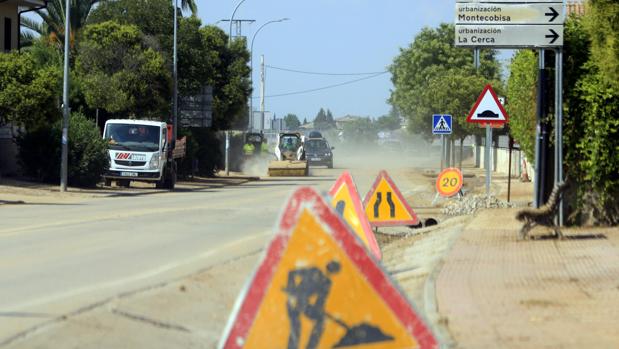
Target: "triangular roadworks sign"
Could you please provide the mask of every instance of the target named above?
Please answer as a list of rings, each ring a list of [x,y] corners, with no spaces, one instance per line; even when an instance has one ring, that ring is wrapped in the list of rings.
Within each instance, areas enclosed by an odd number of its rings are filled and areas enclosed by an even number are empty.
[[[366,195],[363,202],[366,214],[371,225],[376,227],[387,226],[404,226],[417,225],[419,222],[418,218],[386,171],[382,170],[379,174],[370,190]]]
[[[509,119],[508,115],[490,84],[486,85],[469,114],[466,121],[470,123],[492,124],[494,125],[507,123]]]
[[[381,252],[370,224],[364,211],[362,202],[350,172],[345,171],[337,180],[329,192],[331,199],[331,205],[352,229],[355,234],[361,239],[366,246],[374,255],[377,259],[381,260]]]
[[[366,248],[323,197],[313,189],[305,187],[297,190],[287,204],[276,233],[250,282],[238,299],[219,346],[224,349],[305,348],[362,348],[366,349],[437,348],[438,344],[433,334],[376,260],[370,256]]]

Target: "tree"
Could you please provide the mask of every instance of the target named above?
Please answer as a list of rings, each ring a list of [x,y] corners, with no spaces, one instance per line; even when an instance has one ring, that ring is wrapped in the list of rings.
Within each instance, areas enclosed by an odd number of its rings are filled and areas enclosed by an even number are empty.
[[[336,125],[334,118],[330,110],[328,109],[327,108],[326,117],[326,123],[328,126],[329,127],[335,127]]]
[[[396,108],[392,107],[390,110],[389,114],[381,116],[377,119],[376,123],[379,129],[384,130],[395,130],[400,129],[401,125],[401,119],[399,114]]]
[[[118,113],[122,115],[132,115],[141,118],[151,118],[160,119],[169,114],[170,75],[162,55],[150,47],[146,46],[143,35],[136,26],[128,25],[121,25],[113,21],[90,25],[84,30],[83,38],[78,47],[78,55],[76,61],[76,68],[84,88],[86,102],[90,108],[100,108],[112,113]]]
[[[298,118],[295,114],[288,114],[284,117],[284,121],[286,126],[289,130],[296,130],[301,124]]]
[[[600,76],[605,83],[610,85],[615,90],[619,90],[619,3],[615,0],[589,0],[587,9],[588,13],[584,24],[591,39],[591,51],[592,59],[599,70],[601,74]]]
[[[538,60],[537,55],[532,50],[520,50],[513,56],[510,66],[510,74],[507,86],[507,100],[509,101],[506,107],[507,111],[510,116],[510,132],[515,141],[517,141],[529,160],[535,159],[536,112],[537,106],[536,100],[537,88]]]
[[[148,41],[148,45],[163,53],[171,68],[173,41],[173,9],[172,2],[168,0],[116,0],[114,1],[105,1],[99,4],[93,11],[91,16],[89,17],[88,24],[95,24],[110,21],[114,21],[123,25],[135,25]]]
[[[432,138],[431,115],[447,111],[436,110],[432,95],[438,89],[427,90],[431,80],[443,77],[449,78],[450,71],[459,70],[458,74],[461,79],[464,75],[473,76],[478,75],[488,81],[498,81],[499,73],[499,65],[495,58],[496,53],[492,50],[482,50],[481,57],[481,66],[478,73],[473,70],[473,55],[469,49],[458,48],[454,47],[455,33],[453,24],[442,24],[437,28],[424,28],[415,38],[412,44],[407,49],[402,49],[389,69],[392,74],[392,81],[395,87],[391,94],[390,101],[408,120],[409,131],[420,134],[428,139]],[[442,89],[435,82],[434,87]],[[474,94],[473,98],[479,94],[481,90]],[[447,92],[453,92],[442,86]]]
[[[16,126],[22,126],[30,130],[51,124],[60,118],[58,105],[61,89],[61,71],[54,66],[38,67],[31,53],[27,52],[21,53],[14,52],[0,55],[0,102],[0,124],[11,123]]]
[[[588,4],[587,12],[583,20],[573,17],[566,23],[565,43],[566,63],[564,135],[565,170],[576,186],[576,200],[573,204],[579,220],[591,224],[619,224],[619,176],[619,158],[616,154],[619,150],[619,88],[618,77],[619,57],[616,43],[618,39],[616,18],[619,14],[619,5],[615,1],[599,0],[590,0]]]
[[[317,114],[314,120],[314,128],[319,129],[326,129],[328,126],[327,115],[324,109],[322,107]]]
[[[249,75],[249,53],[243,40],[236,40],[228,46],[228,35],[216,26],[203,26],[199,18],[193,16],[189,18],[179,18],[178,43],[178,82],[180,96],[190,96],[195,94],[206,85],[213,87],[213,128],[217,130],[246,125],[247,119],[246,102],[250,92]],[[118,0],[100,4],[92,15],[90,21],[96,23],[113,20],[119,23],[137,26],[144,35],[148,45],[162,54],[170,71],[172,64],[173,27],[172,23],[173,9],[171,2],[167,0]]]
[[[354,144],[373,144],[376,140],[377,136],[377,132],[376,125],[369,117],[354,117],[351,121],[344,123],[343,130],[344,138],[347,143]]]
[[[35,11],[41,18],[44,23],[39,23],[26,17],[21,20],[21,25],[28,29],[33,31],[42,36],[47,36],[49,41],[58,45],[61,48],[64,42],[65,22],[65,0],[50,0],[47,4],[46,8]],[[102,0],[71,0],[70,5],[70,25],[72,33],[70,34],[71,44],[73,47],[76,35],[87,22],[94,5]]]
[[[305,125],[309,122],[307,122],[307,118],[304,118],[303,121],[303,125]]]

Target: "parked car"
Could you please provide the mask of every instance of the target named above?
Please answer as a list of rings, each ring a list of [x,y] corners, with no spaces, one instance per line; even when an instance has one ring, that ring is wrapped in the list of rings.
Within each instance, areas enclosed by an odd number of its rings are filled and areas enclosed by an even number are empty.
[[[305,140],[305,147],[306,157],[309,162],[309,166],[326,166],[329,168],[333,168],[333,155],[332,151],[335,147],[331,147],[326,139],[322,138],[311,138]]]

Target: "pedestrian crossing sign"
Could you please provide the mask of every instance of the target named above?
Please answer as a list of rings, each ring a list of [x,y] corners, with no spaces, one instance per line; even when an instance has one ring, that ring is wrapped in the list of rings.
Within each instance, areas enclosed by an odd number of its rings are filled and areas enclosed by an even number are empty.
[[[409,205],[400,191],[386,171],[382,170],[378,175],[372,187],[365,197],[363,202],[366,214],[371,225],[375,227],[398,226],[408,226],[417,225],[419,221],[418,217]]]
[[[376,239],[364,210],[362,202],[352,177],[349,171],[345,171],[337,180],[329,192],[332,206],[336,211],[352,229],[353,231],[373,254],[377,259],[381,260],[381,252]]]
[[[436,135],[452,134],[452,115],[443,115],[437,114],[433,116],[433,128],[432,133]]]
[[[267,248],[250,282],[241,294],[219,345],[222,349],[307,348],[376,348],[387,349],[416,348],[423,349],[438,348],[438,342],[428,326],[376,259],[372,258],[362,243],[322,196],[308,186],[297,190],[290,199],[283,214],[275,236]]]

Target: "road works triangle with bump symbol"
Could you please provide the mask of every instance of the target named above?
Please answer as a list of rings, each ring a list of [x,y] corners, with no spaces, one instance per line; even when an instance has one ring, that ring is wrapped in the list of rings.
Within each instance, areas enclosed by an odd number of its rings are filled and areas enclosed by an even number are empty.
[[[359,195],[357,189],[350,172],[345,171],[337,180],[329,192],[332,206],[336,211],[352,229],[355,234],[362,240],[365,245],[373,254],[377,259],[381,260],[381,252],[376,239],[366,215]]]
[[[509,118],[507,113],[498,98],[491,85],[486,85],[469,114],[466,121],[470,123],[478,123],[496,125],[501,125],[508,122]]]
[[[366,214],[371,225],[375,227],[394,226],[404,226],[417,225],[419,222],[418,218],[386,171],[382,170],[379,174],[370,190],[366,195],[363,202]]]
[[[304,187],[297,190],[288,202],[274,236],[250,282],[240,294],[219,345],[223,349],[284,348],[290,349],[321,348],[398,349],[407,348],[438,348],[438,343],[428,327],[388,275],[324,198],[311,188]]]

